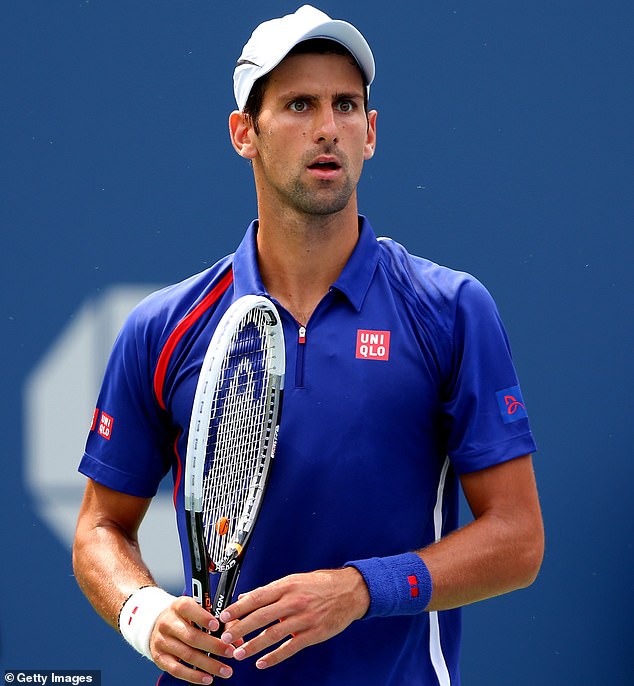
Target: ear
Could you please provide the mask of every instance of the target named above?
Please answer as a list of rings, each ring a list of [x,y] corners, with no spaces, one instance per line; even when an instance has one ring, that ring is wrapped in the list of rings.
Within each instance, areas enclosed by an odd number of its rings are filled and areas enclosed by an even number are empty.
[[[243,113],[236,110],[231,113],[229,117],[229,128],[231,141],[234,148],[239,155],[247,159],[252,159],[257,156],[257,149],[253,144],[255,133],[253,129],[251,119]]]
[[[364,160],[369,160],[374,154],[376,147],[377,136],[376,127],[378,112],[374,110],[369,111],[367,116],[368,120],[368,126],[364,151]]]

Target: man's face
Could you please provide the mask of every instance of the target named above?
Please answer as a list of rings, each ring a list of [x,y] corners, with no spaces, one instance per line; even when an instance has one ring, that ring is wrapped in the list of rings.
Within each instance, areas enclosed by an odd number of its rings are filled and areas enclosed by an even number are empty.
[[[324,215],[342,211],[353,198],[356,203],[356,188],[364,161],[372,156],[376,138],[376,112],[366,113],[364,109],[364,85],[360,71],[349,57],[333,54],[301,54],[288,57],[270,73],[258,119],[259,135],[252,131],[255,150],[253,164],[260,202],[278,204],[278,210],[289,209],[307,214]]]

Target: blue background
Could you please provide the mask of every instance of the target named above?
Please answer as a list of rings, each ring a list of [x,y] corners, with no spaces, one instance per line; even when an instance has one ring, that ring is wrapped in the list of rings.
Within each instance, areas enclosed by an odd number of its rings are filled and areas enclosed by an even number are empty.
[[[493,293],[507,326],[539,449],[536,466],[547,530],[547,551],[540,578],[530,589],[474,606],[465,612],[464,684],[631,684],[634,641],[632,629],[634,555],[632,545],[634,289],[630,270],[633,256],[633,5],[627,0],[482,0],[368,3],[359,0],[323,1],[321,9],[357,24],[374,48],[378,72],[370,103],[379,110],[379,146],[375,158],[366,165],[359,204],[378,232],[404,242],[412,252],[477,275]],[[23,475],[22,397],[24,380],[85,298],[119,282],[166,283],[199,271],[234,249],[256,211],[250,168],[232,152],[225,119],[233,106],[230,72],[243,44],[258,21],[296,9],[296,2],[218,3],[207,0],[4,0],[0,9],[0,61],[2,281],[0,301],[2,349],[3,541],[0,574],[0,664],[4,667],[102,668],[105,684],[155,683],[156,669],[136,656],[93,612],[75,585],[68,553],[35,514]]]

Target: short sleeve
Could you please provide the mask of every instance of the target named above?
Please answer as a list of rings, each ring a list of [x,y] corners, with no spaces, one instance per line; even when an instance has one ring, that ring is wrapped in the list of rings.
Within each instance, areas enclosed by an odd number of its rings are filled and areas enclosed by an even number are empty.
[[[154,399],[152,379],[154,354],[149,317],[143,317],[143,309],[140,305],[129,317],[116,340],[107,366],[83,457],[79,467],[81,473],[114,490],[141,497],[153,497],[169,467],[170,432],[162,411]]]
[[[458,474],[472,472],[534,451],[536,447],[513,361],[507,336],[496,306],[488,291],[475,278],[469,277],[461,285],[456,296],[450,372],[444,389],[443,412],[449,456]]]

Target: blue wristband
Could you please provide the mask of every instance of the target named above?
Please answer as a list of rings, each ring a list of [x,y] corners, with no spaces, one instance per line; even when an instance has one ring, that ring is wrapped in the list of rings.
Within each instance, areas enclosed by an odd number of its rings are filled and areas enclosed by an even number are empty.
[[[422,559],[416,553],[405,553],[400,555],[347,562],[344,566],[351,566],[358,570],[363,577],[369,590],[370,600],[369,608],[364,618],[419,614],[425,610],[431,598],[432,592],[432,580],[428,568]]]

